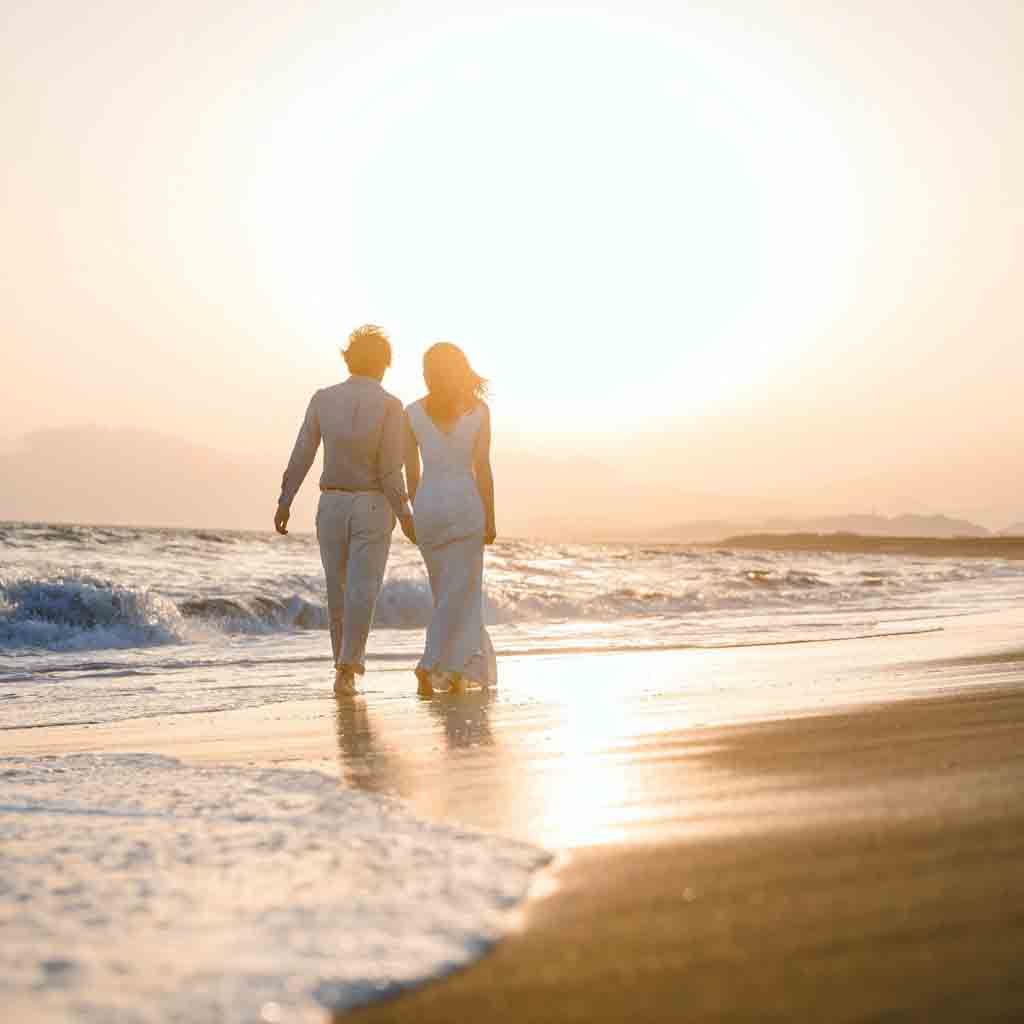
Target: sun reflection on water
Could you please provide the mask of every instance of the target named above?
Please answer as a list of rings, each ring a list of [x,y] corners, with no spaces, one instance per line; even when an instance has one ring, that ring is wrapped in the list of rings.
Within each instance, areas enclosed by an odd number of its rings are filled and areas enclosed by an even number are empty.
[[[622,819],[634,788],[634,777],[622,770],[620,750],[631,740],[636,724],[627,707],[627,693],[612,664],[597,664],[588,660],[564,686],[558,711],[561,721],[545,735],[545,741],[557,758],[545,771],[543,804],[537,822],[542,842],[555,847],[585,846],[608,840]]]

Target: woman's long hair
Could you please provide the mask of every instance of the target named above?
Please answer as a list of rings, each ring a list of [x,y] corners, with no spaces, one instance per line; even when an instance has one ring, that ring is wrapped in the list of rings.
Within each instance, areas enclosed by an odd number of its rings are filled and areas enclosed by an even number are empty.
[[[488,391],[488,382],[473,370],[466,356],[458,346],[447,342],[439,342],[429,348],[423,356],[423,373],[428,392],[425,402],[426,411],[434,421],[445,422],[455,418],[471,408],[476,402],[484,400]]]

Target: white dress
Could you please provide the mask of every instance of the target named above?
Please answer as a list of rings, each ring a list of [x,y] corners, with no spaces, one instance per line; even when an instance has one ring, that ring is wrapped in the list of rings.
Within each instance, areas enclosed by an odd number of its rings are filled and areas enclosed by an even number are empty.
[[[420,667],[430,672],[460,672],[467,680],[486,686],[496,683],[496,656],[483,620],[483,565],[485,514],[473,471],[475,443],[485,415],[481,405],[463,415],[448,432],[439,429],[420,402],[408,406],[407,413],[422,456],[423,474],[414,502],[414,520],[417,539],[427,567],[433,598],[433,610]]]

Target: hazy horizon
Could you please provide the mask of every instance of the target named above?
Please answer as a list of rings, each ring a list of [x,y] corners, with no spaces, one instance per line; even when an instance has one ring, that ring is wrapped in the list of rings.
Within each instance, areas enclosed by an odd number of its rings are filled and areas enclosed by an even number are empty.
[[[14,484],[0,507],[0,521],[82,522],[91,524],[268,530],[279,478],[278,461],[270,456],[223,452],[141,428],[91,427],[36,431],[18,444],[0,445],[0,477]],[[781,496],[705,491],[682,482],[623,476],[622,464],[503,448],[494,454],[495,470],[505,489],[499,496],[503,516],[499,526],[503,535],[567,540],[642,539],[659,540],[690,539],[677,533],[680,526],[719,523],[756,527],[772,520],[801,521],[853,515],[901,516],[940,516],[968,520],[995,532],[1024,521],[1024,516],[1004,516],[990,506],[912,500],[894,489],[885,476],[852,479],[824,496],[790,488]],[[307,532],[313,529],[319,457],[294,505],[292,528]],[[643,508],[621,509],[621,493],[630,493]],[[941,492],[942,478],[933,476],[931,490]],[[942,467],[946,472],[963,479],[955,467]],[[130,490],[121,486],[126,475],[134,482]]]
[[[492,383],[499,529],[565,521],[640,534],[689,519],[879,511],[945,513],[997,528],[1024,520],[1021,302],[1024,214],[1024,8],[1015,3],[869,3],[820,15],[795,2],[682,10],[669,3],[578,5],[510,12],[496,5],[443,3],[424,9],[311,3],[298,12],[260,1],[240,9],[188,1],[164,10],[115,1],[85,11],[47,1],[4,12],[4,188],[0,203],[9,267],[0,296],[0,375],[8,384],[0,414],[0,518],[95,519],[106,508],[147,521],[162,511],[198,526],[269,525],[281,471],[310,392],[343,376],[337,348],[353,325],[374,320],[392,332],[396,362],[384,385],[408,402],[420,395],[419,354],[435,339],[456,340]],[[165,438],[141,452],[90,453],[91,428]],[[315,469],[300,495],[299,522],[315,497]]]

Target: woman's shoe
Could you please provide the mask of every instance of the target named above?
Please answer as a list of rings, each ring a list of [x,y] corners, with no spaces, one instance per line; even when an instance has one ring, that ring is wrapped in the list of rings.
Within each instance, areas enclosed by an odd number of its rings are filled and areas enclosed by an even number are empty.
[[[418,667],[414,670],[418,681],[417,690],[417,694],[422,697],[432,697],[434,694],[434,689],[432,684],[430,671],[422,667]]]

